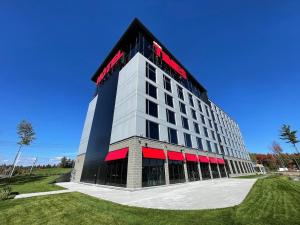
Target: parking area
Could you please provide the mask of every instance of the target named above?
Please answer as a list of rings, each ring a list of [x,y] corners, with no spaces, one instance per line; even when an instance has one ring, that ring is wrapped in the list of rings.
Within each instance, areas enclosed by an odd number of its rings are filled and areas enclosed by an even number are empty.
[[[106,200],[125,205],[148,208],[183,210],[221,208],[233,206],[241,203],[247,195],[253,185],[256,181],[256,179],[245,179],[223,178],[225,179],[220,179],[192,182],[166,186],[160,186],[132,191],[119,188],[112,188],[105,186],[68,182],[56,184],[72,191],[76,191],[95,197]]]

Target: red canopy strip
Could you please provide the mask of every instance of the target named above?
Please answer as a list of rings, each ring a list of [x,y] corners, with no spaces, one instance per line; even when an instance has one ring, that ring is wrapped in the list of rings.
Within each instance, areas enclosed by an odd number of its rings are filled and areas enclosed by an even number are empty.
[[[193,154],[185,153],[186,162],[187,161],[194,162],[198,162],[198,160],[197,155]]]
[[[209,163],[209,158],[206,156],[198,156],[199,160],[199,162],[204,163]]]
[[[217,158],[213,157],[209,157],[209,162],[215,164],[219,163],[218,162]]]
[[[184,158],[182,153],[180,152],[171,151],[167,151],[168,157],[169,160],[184,161]]]
[[[218,163],[219,164],[225,164],[224,159],[219,158],[217,159]]]
[[[142,149],[143,157],[145,158],[160,159],[165,160],[166,158],[163,150],[162,149],[158,149],[146,147],[142,147]]]
[[[125,148],[124,148],[108,152],[107,157],[106,155],[105,161],[110,161],[114,160],[123,159],[127,157],[127,155],[129,148],[127,147]]]

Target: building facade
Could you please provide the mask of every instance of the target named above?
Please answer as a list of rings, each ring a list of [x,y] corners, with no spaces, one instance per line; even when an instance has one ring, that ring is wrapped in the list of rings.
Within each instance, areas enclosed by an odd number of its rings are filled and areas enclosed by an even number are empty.
[[[208,98],[207,91],[153,35],[145,26],[135,19],[101,65],[93,76],[92,81],[96,83],[96,91],[89,105],[80,143],[78,156],[75,162],[73,181],[126,187],[132,189],[151,186],[163,185],[208,179],[216,179],[254,173],[253,167],[244,143],[238,124]]]

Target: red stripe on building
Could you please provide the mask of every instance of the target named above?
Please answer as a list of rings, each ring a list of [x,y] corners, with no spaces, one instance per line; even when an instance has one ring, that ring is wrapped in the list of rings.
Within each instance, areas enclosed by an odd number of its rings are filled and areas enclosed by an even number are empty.
[[[199,162],[204,163],[209,163],[209,158],[206,156],[198,156]]]
[[[116,150],[109,152],[108,153],[106,157],[105,156],[105,161],[111,161],[115,160],[122,159],[126,158],[128,153],[129,148],[127,147],[128,148],[124,148]]]
[[[160,159],[165,160],[166,158],[163,150],[162,149],[158,149],[146,147],[142,147],[142,149],[143,157],[145,158]]]
[[[184,158],[182,153],[181,152],[169,151],[166,153],[168,154],[168,158],[169,160],[184,161]]]
[[[218,162],[217,158],[213,157],[209,157],[209,162],[214,164],[218,164]]]
[[[198,162],[198,160],[197,155],[193,154],[190,154],[186,153],[185,155],[186,161],[194,162]]]

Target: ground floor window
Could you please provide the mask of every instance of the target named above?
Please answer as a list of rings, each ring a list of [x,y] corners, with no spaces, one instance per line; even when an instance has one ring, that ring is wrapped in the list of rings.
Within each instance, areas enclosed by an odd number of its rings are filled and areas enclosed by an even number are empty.
[[[239,167],[238,162],[236,161],[234,161],[236,166],[237,172],[237,173],[241,173]]]
[[[227,175],[226,174],[225,165],[223,164],[219,164],[219,168],[221,176],[222,177],[226,177]]]
[[[229,163],[228,160],[224,160],[225,162],[225,167],[227,171],[228,174],[231,174],[231,171],[229,167]]]
[[[242,173],[244,173],[244,170],[241,162],[239,160],[238,164],[239,162],[240,168]]]
[[[106,179],[105,184],[115,186],[126,186],[127,176],[127,166],[128,162],[127,158],[125,159],[124,159],[109,161],[107,163],[107,168]]]
[[[209,164],[207,163],[200,163],[200,167],[202,176],[202,179],[211,179],[209,168]]]
[[[159,159],[143,158],[142,165],[142,186],[144,187],[151,186],[162,185],[166,184],[165,179],[165,175],[164,160]]]
[[[169,178],[170,184],[185,182],[185,177],[184,172],[183,161],[181,161],[169,160],[168,162],[169,174]]]
[[[234,174],[236,174],[235,166],[233,161],[231,159],[230,161],[231,167]]]
[[[190,181],[196,181],[200,180],[199,172],[198,167],[198,163],[194,162],[187,162],[186,165],[187,165],[188,179]]]
[[[211,164],[211,169],[213,178],[219,178],[218,165],[216,164],[212,164],[211,162],[210,166]]]

